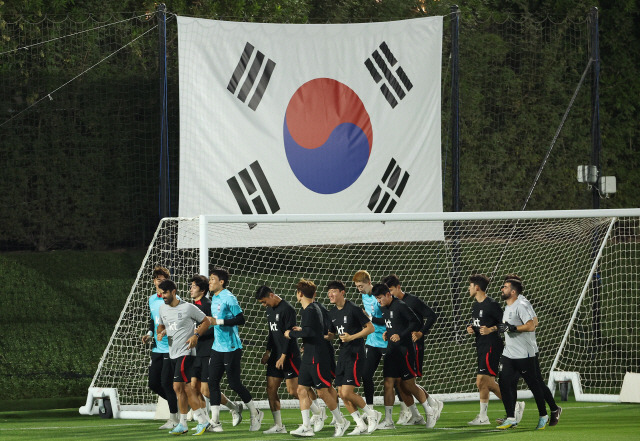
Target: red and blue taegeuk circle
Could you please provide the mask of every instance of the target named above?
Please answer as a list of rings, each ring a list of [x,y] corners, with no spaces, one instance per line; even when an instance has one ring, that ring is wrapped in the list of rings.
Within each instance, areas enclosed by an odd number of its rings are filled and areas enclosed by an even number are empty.
[[[356,181],[364,170],[370,156],[373,138],[371,121],[362,101],[353,90],[341,82],[328,78],[317,78],[305,83],[297,89],[290,100],[285,114],[283,131],[286,156],[290,166],[297,179],[308,189],[321,194],[334,194],[346,189]]]

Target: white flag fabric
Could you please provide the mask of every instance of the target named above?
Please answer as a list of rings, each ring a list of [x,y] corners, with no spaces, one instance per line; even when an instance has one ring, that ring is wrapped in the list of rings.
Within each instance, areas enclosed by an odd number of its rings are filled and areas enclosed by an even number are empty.
[[[178,17],[180,96],[180,164],[179,215],[189,217],[204,214],[278,214],[406,212],[442,212],[441,143],[441,82],[442,16],[383,23],[332,25],[257,24]]]

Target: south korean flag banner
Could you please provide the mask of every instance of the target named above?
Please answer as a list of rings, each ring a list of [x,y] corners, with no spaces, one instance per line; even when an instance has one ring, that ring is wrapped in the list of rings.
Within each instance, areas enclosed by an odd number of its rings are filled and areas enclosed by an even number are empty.
[[[180,173],[179,216],[190,217],[205,214],[273,214],[442,212],[441,162],[441,82],[442,16],[392,22],[336,25],[257,24],[178,17],[180,108]]]

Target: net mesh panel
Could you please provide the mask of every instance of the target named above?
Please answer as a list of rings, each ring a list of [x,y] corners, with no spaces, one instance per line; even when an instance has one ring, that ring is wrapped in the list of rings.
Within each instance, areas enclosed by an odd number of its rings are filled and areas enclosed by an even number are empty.
[[[158,33],[156,16],[139,13],[33,18],[3,16],[0,28],[0,128],[0,154],[4,170],[0,178],[0,203],[4,208],[0,214],[0,250],[31,249],[40,250],[78,248],[100,249],[127,246],[147,247],[158,223],[158,170],[160,135],[160,116],[158,64]],[[24,47],[43,42],[35,47]]]
[[[466,334],[465,327],[470,319],[472,301],[468,295],[466,280],[474,272],[490,274],[501,262],[487,293],[499,301],[499,288],[505,274],[515,272],[523,278],[526,296],[535,308],[540,324],[536,332],[543,374],[546,378],[589,274],[595,253],[605,237],[611,218],[592,219],[469,221],[444,222],[445,241],[396,242],[390,237],[379,237],[380,242],[361,244],[270,247],[210,248],[209,265],[229,268],[231,275],[229,289],[237,296],[247,321],[239,330],[244,346],[242,377],[255,399],[265,399],[265,368],[259,362],[264,350],[268,330],[264,310],[254,298],[256,287],[266,283],[280,296],[295,305],[295,284],[301,278],[311,279],[318,285],[319,301],[330,307],[326,294],[326,282],[341,279],[348,287],[347,297],[361,306],[360,297],[351,280],[357,270],[368,269],[375,283],[390,273],[398,274],[404,290],[417,295],[435,310],[439,317],[426,341],[424,377],[418,381],[431,394],[463,394],[476,392],[476,356],[471,337]],[[585,393],[619,393],[624,372],[638,368],[637,305],[638,254],[636,250],[638,219],[626,218],[618,221],[604,251],[600,281],[602,342],[594,338],[592,300],[588,295],[585,299],[557,369],[580,372]],[[147,368],[150,350],[141,345],[140,336],[145,333],[148,316],[148,297],[154,293],[151,275],[154,264],[169,267],[182,296],[188,296],[189,277],[198,273],[199,253],[197,249],[178,249],[177,244],[178,220],[168,219],[163,221],[122,315],[102,364],[94,379],[94,387],[118,387],[122,405],[152,403],[157,399],[147,388]],[[343,223],[309,223],[300,241],[344,228]],[[248,224],[209,224],[210,234],[230,235],[249,230]],[[264,233],[274,240],[291,240],[288,224],[266,224]],[[453,292],[450,275],[456,267],[465,279],[460,288]],[[376,395],[382,395],[381,365],[376,375]],[[424,229],[422,222],[407,222],[406,229]],[[187,234],[197,238],[197,222],[192,222]],[[235,394],[223,385],[224,393]],[[281,389],[281,398],[286,398],[286,391]]]

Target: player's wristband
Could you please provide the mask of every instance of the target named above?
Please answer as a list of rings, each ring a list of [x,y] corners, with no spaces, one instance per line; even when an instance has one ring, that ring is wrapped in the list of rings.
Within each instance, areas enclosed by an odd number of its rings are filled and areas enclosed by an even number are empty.
[[[199,338],[200,336],[201,335],[197,332],[195,332],[194,335]]]
[[[224,325],[224,319],[216,319],[216,323],[214,324],[219,325]]]
[[[152,331],[148,331],[146,335],[150,337],[151,337],[153,336],[153,332]]]

